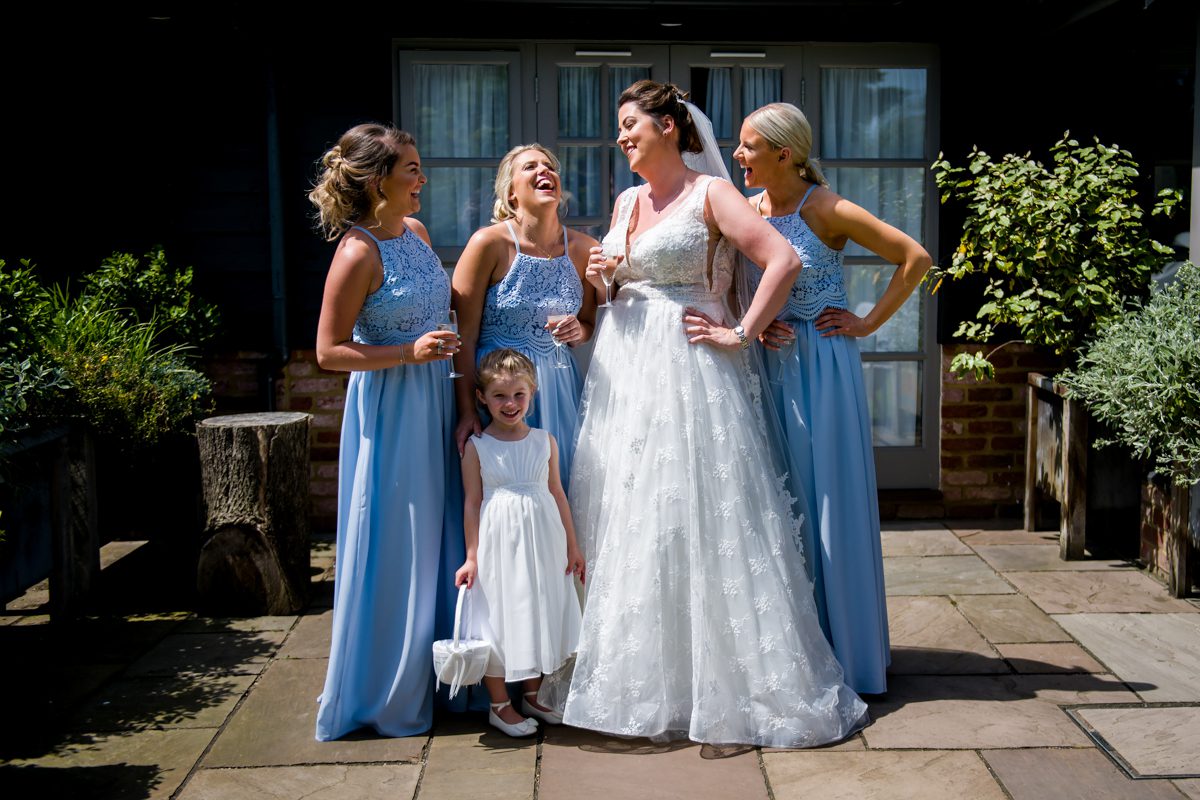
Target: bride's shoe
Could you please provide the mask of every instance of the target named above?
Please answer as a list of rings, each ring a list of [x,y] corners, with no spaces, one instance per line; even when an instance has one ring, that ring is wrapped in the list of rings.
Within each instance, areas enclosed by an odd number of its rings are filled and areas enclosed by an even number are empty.
[[[530,718],[523,719],[520,723],[513,724],[506,722],[499,716],[498,712],[511,705],[510,701],[505,701],[501,703],[491,703],[489,709],[489,723],[493,726],[511,737],[520,738],[531,736],[537,733],[538,727],[537,720]]]
[[[522,713],[529,717],[535,717],[549,724],[557,725],[562,724],[563,718],[560,713],[550,710],[543,710],[532,703],[526,698],[533,697],[536,702],[538,691],[532,691],[523,693],[522,702]]]

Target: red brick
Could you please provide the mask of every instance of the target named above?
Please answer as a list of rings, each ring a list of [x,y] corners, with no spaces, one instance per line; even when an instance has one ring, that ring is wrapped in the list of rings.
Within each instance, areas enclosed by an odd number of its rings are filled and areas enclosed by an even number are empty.
[[[239,393],[246,394],[252,394],[258,391],[259,385],[257,380],[242,378],[238,378],[230,382],[230,388]]]
[[[315,472],[317,477],[327,479],[336,479],[338,476],[338,464],[323,464],[325,463],[318,465],[317,464]]]
[[[1025,437],[1015,436],[1008,437],[1004,436],[994,436],[991,441],[992,449],[997,451],[1008,450],[1016,450],[1023,451],[1025,447]]]
[[[312,461],[338,462],[338,447],[313,447],[310,451],[310,457]]]
[[[337,497],[315,497],[312,502],[313,509],[317,515],[336,518],[337,510]]]
[[[1003,404],[999,403],[992,407],[991,416],[997,418],[1024,418],[1027,413],[1025,404],[1023,402],[1019,404]]]
[[[337,392],[342,389],[342,381],[335,377],[325,377],[321,378],[306,378],[295,381],[290,384],[289,389],[292,393],[301,394],[323,394]]]
[[[984,387],[982,388],[973,388],[968,391],[968,399],[972,402],[983,402],[1008,401],[1012,399],[1012,389],[1008,388],[992,388]]]
[[[957,405],[943,406],[942,411],[943,418],[976,418],[988,416],[988,410],[986,406],[981,404],[965,404],[963,405]]]
[[[320,431],[316,433],[316,441],[323,444],[340,444],[340,431]],[[334,452],[336,453],[336,448]]]
[[[289,363],[286,368],[287,375],[297,377],[311,376],[316,371],[314,363],[307,361],[301,361],[297,360]]]
[[[1003,472],[994,472],[991,476],[991,482],[996,485],[1008,486],[1013,485],[1017,485],[1023,487],[1025,482],[1025,473],[1022,471],[1007,471]]]
[[[955,486],[942,486],[941,491],[943,496],[943,500],[947,502],[951,502],[960,500],[962,496],[962,488]]]
[[[998,486],[978,486],[974,487],[969,487],[964,490],[964,497],[970,499],[1001,500],[1013,500],[1015,497],[1012,487]]]
[[[969,454],[966,459],[966,463],[969,468],[993,468],[1014,466],[1018,464],[1018,459],[1015,455],[1007,454]]]
[[[1014,363],[1014,357],[1013,353],[1001,351],[993,354],[989,360],[990,360],[994,367],[998,369],[1010,366]]]
[[[1016,355],[1015,362],[1018,366],[1034,368],[1040,371],[1044,374],[1058,372],[1058,365],[1062,363],[1059,358],[1049,354],[1045,354],[1038,352],[1030,352]]]
[[[286,403],[281,403],[280,405],[291,411],[307,411],[313,408],[313,397],[304,397],[294,396],[286,399]]]
[[[943,434],[952,435],[960,435],[964,433],[965,426],[962,421],[945,420],[942,424],[942,430]]]
[[[951,486],[982,486],[988,484],[988,474],[983,471],[962,471],[964,472],[951,471],[945,472],[942,476],[942,483]]]
[[[957,469],[963,467],[963,458],[959,456],[941,455],[941,465],[942,469]]]
[[[941,444],[942,451],[947,452],[975,452],[983,449],[986,443],[986,439],[976,437],[974,438],[950,439],[943,440]]]
[[[960,403],[965,399],[965,391],[961,388],[949,388],[943,387],[941,401],[943,404]]]
[[[331,410],[343,410],[345,403],[345,394],[337,394],[335,395],[329,395],[316,398],[316,406],[318,409]]]
[[[341,427],[341,415],[336,413],[328,412],[330,413],[314,413],[311,424],[314,428],[335,429]]]
[[[1010,434],[1014,431],[1012,421],[981,420],[971,420],[968,425],[968,432],[974,434]]]
[[[320,497],[336,496],[337,492],[337,481],[315,480],[310,482],[309,488],[311,496]]]

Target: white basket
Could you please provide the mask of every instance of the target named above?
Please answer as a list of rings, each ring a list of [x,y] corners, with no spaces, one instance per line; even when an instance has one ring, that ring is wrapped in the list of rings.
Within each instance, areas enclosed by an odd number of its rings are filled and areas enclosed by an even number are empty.
[[[438,689],[443,682],[449,686],[449,697],[454,698],[461,687],[479,683],[484,676],[490,655],[490,644],[483,639],[466,638],[462,637],[462,614],[464,603],[468,590],[465,584],[460,586],[456,607],[453,638],[435,641],[432,649],[434,669]]]

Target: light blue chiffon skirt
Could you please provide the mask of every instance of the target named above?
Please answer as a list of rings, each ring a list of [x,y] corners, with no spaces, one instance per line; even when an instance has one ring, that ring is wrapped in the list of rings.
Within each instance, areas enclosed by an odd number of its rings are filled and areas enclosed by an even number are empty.
[[[858,693],[878,694],[886,691],[886,671],[890,658],[876,482],[869,412],[857,340],[842,336],[822,338],[812,321],[789,321],[797,336],[794,345],[779,352],[767,351],[765,362],[766,376],[784,435],[789,474],[805,503],[806,561],[812,577],[822,625],[845,672],[846,682]]]
[[[461,495],[458,458],[453,451],[453,382],[446,378],[446,362],[351,373],[345,407],[340,448],[335,593],[330,658],[316,723],[316,739],[333,740],[364,726],[386,736],[405,736],[426,732],[432,725],[433,682],[431,652],[439,609],[453,593],[452,571],[462,564]],[[442,542],[457,543],[458,561],[450,568],[449,587],[445,578],[446,564],[454,558]]]

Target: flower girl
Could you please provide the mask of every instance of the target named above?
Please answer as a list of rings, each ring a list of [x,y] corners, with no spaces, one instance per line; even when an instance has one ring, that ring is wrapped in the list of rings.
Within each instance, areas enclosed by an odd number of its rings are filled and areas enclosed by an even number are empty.
[[[548,723],[560,724],[561,715],[536,703],[542,676],[556,671],[575,652],[582,615],[571,575],[584,579],[584,560],[577,543],[558,468],[558,448],[554,437],[544,430],[530,428],[524,420],[537,387],[535,367],[527,357],[510,349],[492,351],[481,360],[476,371],[477,396],[492,418],[481,435],[469,438],[462,461],[465,496],[464,526],[467,556],[454,581],[477,589],[475,605],[481,635],[490,642],[492,650],[484,680],[491,702],[488,721],[509,736],[530,736],[537,732],[536,717]],[[505,682],[523,681],[522,715],[509,703]]]

